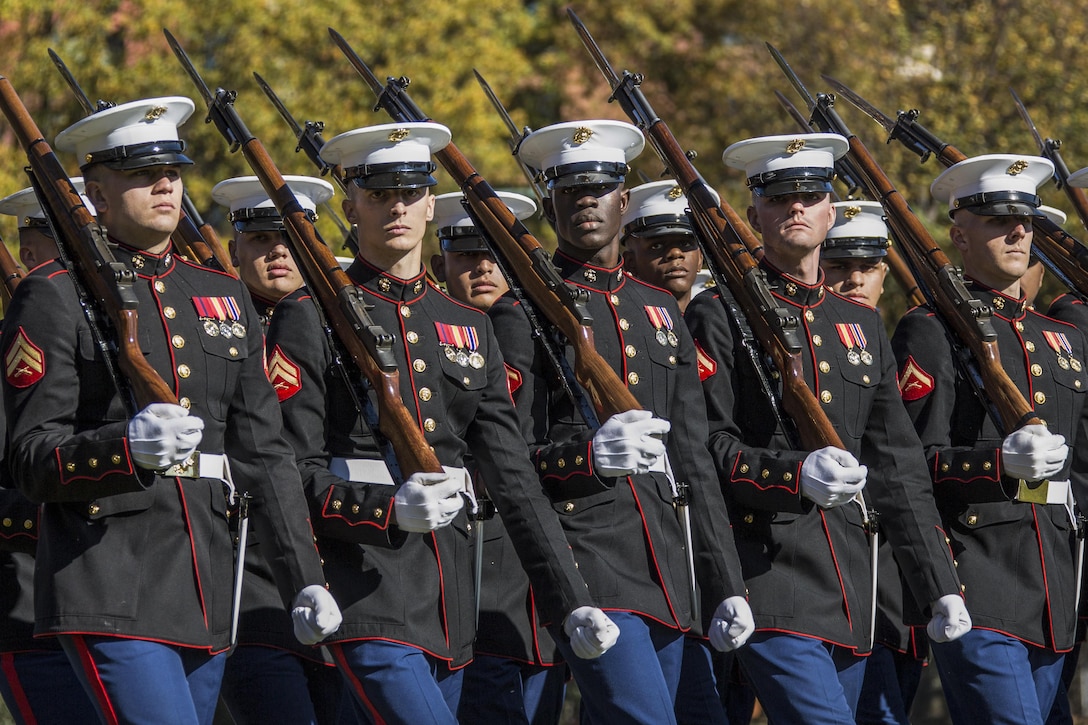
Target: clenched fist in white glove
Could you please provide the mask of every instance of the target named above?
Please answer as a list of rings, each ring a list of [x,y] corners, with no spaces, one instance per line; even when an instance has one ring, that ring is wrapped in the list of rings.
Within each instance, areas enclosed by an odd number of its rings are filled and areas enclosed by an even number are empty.
[[[448,525],[463,507],[466,500],[461,494],[467,487],[467,471],[463,468],[443,467],[443,473],[417,472],[409,477],[394,493],[394,513],[396,525],[404,531],[412,533],[425,533]]]
[[[188,410],[180,405],[165,403],[152,403],[137,413],[129,422],[127,429],[128,444],[134,461],[141,468],[159,470],[184,462],[196,449],[202,438],[203,420],[190,414]]]
[[[749,605],[745,598],[741,596],[732,596],[721,602],[716,609],[708,633],[709,641],[714,648],[722,652],[729,652],[744,645],[755,629],[754,618]]]
[[[572,649],[580,659],[593,659],[601,656],[616,643],[620,632],[618,626],[598,607],[582,606],[571,612],[564,624],[564,631],[570,639]]]
[[[1018,429],[1004,438],[1001,449],[1001,457],[1004,473],[1010,477],[1032,481],[1046,479],[1058,474],[1063,468],[1069,452],[1063,436],[1050,433],[1043,424],[1031,424]]]
[[[960,595],[951,594],[942,596],[931,605],[932,616],[927,626],[927,634],[932,641],[942,643],[953,641],[968,632],[973,625],[963,599]]]
[[[326,589],[319,585],[309,585],[302,589],[295,598],[291,613],[295,637],[300,642],[307,645],[313,645],[335,632],[342,622],[342,616],[336,601]]]
[[[860,464],[851,453],[833,446],[829,446],[809,453],[803,462],[800,473],[800,485],[802,494],[824,508],[833,508],[848,502],[866,485],[867,467]]]
[[[652,412],[644,410],[631,410],[614,414],[602,424],[593,437],[592,448],[596,470],[599,475],[606,477],[619,477],[647,472],[667,450],[661,438],[672,427],[667,420],[653,417]]]

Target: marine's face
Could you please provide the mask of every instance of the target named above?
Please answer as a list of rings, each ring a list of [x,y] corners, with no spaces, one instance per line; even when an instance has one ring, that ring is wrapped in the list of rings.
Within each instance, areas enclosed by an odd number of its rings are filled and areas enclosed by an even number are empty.
[[[821,259],[821,267],[824,271],[825,285],[840,295],[874,308],[878,306],[888,268],[887,264],[879,257],[867,258],[843,258]]]
[[[183,187],[180,165],[160,165],[127,170],[117,170],[101,167],[94,170],[93,179],[87,178],[85,192],[97,209],[98,218],[116,239],[139,249],[154,250],[167,242],[179,223],[181,210]]]
[[[835,212],[827,192],[800,192],[793,194],[766,197],[752,195],[752,205],[748,210],[748,218],[754,229],[762,235],[763,242],[768,251],[784,254],[793,257],[804,256],[819,248],[835,220]]]
[[[617,245],[623,212],[627,206],[628,193],[619,182],[563,187],[554,189],[550,198],[550,204],[560,245],[585,253],[594,253],[611,245]]]
[[[1033,232],[1033,218],[1026,216],[1000,216],[978,215],[966,209],[955,211],[950,238],[962,255],[965,274],[986,285],[1000,291],[1006,290],[1017,283],[1026,272],[1029,264]]]
[[[230,245],[232,261],[238,269],[240,277],[253,294],[270,301],[277,301],[302,286],[303,280],[291,255],[284,232],[267,230],[248,232],[237,232]]]
[[[444,279],[447,291],[453,298],[483,311],[489,309],[509,288],[492,255],[487,251],[455,252],[445,251],[442,255],[435,271],[439,279]]]
[[[421,247],[428,223],[433,218],[434,198],[427,188],[399,189],[365,189],[350,184],[351,194],[343,203],[344,212],[349,221],[357,225],[360,249],[365,257],[366,252],[385,254],[392,251],[405,253]]]
[[[644,281],[667,290],[679,300],[689,295],[702,265],[702,255],[693,235],[678,233],[646,238],[632,235],[625,238],[626,253],[625,258],[628,271]]]

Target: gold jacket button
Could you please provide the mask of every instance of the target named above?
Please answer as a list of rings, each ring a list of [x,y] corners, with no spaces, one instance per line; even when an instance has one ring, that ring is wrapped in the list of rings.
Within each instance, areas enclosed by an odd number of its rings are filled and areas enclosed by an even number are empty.
[[[406,304],[400,308],[400,314],[406,318],[410,318],[412,313],[410,308]]]
[[[374,518],[381,518],[384,514],[384,512],[382,508],[378,507],[373,510],[373,514]]]
[[[65,465],[65,470],[70,473],[75,472],[76,470],[76,464],[72,462],[70,462]]]
[[[567,501],[564,505],[564,511],[567,513],[573,512],[575,508],[575,503]]]
[[[976,525],[978,521],[977,515],[972,514],[967,517],[967,523],[972,526]]]
[[[421,373],[425,371],[427,367],[426,362],[421,359],[415,359],[412,364],[413,368],[417,373]]]
[[[185,343],[185,339],[180,335],[174,335],[171,340],[173,347],[180,349],[184,347]]]
[[[830,372],[831,366],[827,361],[821,361],[819,364],[819,369],[822,373],[826,373]]]
[[[825,390],[821,392],[820,398],[822,402],[826,404],[830,403],[833,397],[831,391]]]
[[[738,469],[740,473],[744,474],[748,473],[750,469],[749,465],[745,463],[746,464],[741,464]]]
[[[639,380],[638,374],[634,372],[628,373],[628,380],[629,384],[634,385],[638,384]]]
[[[579,466],[583,464],[584,462],[584,457],[580,455],[577,455],[574,460],[575,464]]]
[[[358,514],[360,510],[360,506],[357,504],[353,504],[351,507],[351,512],[354,514]]]
[[[961,467],[962,467],[962,470],[966,472],[971,470],[971,466],[970,462],[964,462]]]
[[[632,345],[628,344],[625,348],[624,352],[627,357],[632,358],[636,356],[636,348]]]
[[[436,428],[436,421],[432,418],[428,418],[424,420],[423,426],[426,432],[433,432]]]
[[[88,513],[93,516],[100,512],[100,506],[96,503],[91,503],[88,507]]]
[[[122,460],[122,457],[118,454],[113,454],[111,457],[111,462],[116,465],[120,464]]]
[[[88,459],[88,464],[91,469],[96,469],[99,464],[99,460],[93,456],[92,458]]]
[[[333,500],[331,506],[334,511],[339,511],[342,507],[342,500]]]
[[[1034,399],[1037,404],[1043,404],[1046,402],[1046,398],[1045,394],[1041,391],[1037,391],[1034,395]]]
[[[406,340],[411,344],[416,344],[419,340],[419,335],[414,331],[408,331],[405,336]]]
[[[13,522],[11,518],[4,518],[2,522],[2,523],[5,528],[10,527],[12,526]]]
[[[784,481],[789,482],[793,480],[793,474],[790,472],[785,472],[782,477]]]
[[[29,530],[33,529],[34,525],[34,521],[30,519],[26,519],[23,523],[24,530]]]
[[[762,469],[760,473],[761,478],[765,479],[769,477],[770,473],[768,469]]]
[[[177,367],[177,372],[180,378],[188,378],[191,374],[191,370],[189,366],[185,364],[182,364]]]
[[[419,390],[418,395],[421,400],[425,402],[429,401],[432,397],[432,393],[429,388],[424,387]]]
[[[630,329],[630,323],[625,318],[621,318],[618,323],[621,330],[626,331]]]
[[[163,313],[166,318],[170,319],[174,319],[176,316],[176,309],[170,306],[165,306],[163,309]]]
[[[818,334],[812,336],[812,341],[814,345],[818,347],[822,346],[822,337]]]
[[[160,294],[166,292],[166,285],[160,280],[156,280],[154,283],[154,289]]]
[[[750,514],[745,514],[743,518],[744,522],[748,524],[752,524],[754,522],[754,518],[753,514],[749,513]]]
[[[565,459],[563,458],[559,458],[557,462],[558,467],[560,468],[564,468],[566,464]]]
[[[178,402],[181,406],[187,409],[191,409],[191,400],[187,397],[181,397]]]

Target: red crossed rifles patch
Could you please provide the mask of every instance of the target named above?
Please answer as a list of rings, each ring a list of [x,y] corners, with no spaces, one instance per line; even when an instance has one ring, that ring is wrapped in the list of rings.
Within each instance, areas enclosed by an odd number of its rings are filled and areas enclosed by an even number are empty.
[[[934,378],[923,370],[911,355],[907,360],[902,369],[899,378],[899,388],[902,399],[906,401],[915,401],[929,394],[934,388]]]
[[[267,359],[267,372],[268,378],[277,394],[279,401],[285,401],[301,390],[302,384],[299,366],[292,362],[277,345],[274,349],[271,356]]]
[[[5,353],[5,372],[8,383],[17,388],[26,388],[38,382],[44,376],[45,368],[45,361],[43,351],[31,342],[24,329],[20,327],[18,333]]]

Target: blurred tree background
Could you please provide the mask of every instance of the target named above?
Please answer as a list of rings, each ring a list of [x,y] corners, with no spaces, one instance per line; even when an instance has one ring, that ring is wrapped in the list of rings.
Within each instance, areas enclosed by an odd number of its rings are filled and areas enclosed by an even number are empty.
[[[471,75],[475,67],[490,83],[519,126],[537,127],[561,121],[595,117],[626,118],[565,17],[566,2],[486,0],[402,3],[379,0],[326,4],[228,0],[112,0],[0,0],[0,73],[8,77],[48,139],[82,116],[81,108],[46,55],[51,47],[68,64],[91,100],[127,101],[157,95],[198,96],[163,39],[162,28],[172,31],[210,86],[238,90],[238,111],[285,173],[314,173],[286,126],[256,85],[251,72],[260,72],[299,120],[324,120],[326,138],[355,127],[390,121],[326,33],[329,26],[339,31],[380,77],[405,75],[412,79],[411,94],[424,111],[453,130],[455,142],[495,188],[525,188],[525,183],[508,151],[506,130]],[[1013,87],[1025,101],[1043,135],[1064,139],[1063,155],[1073,170],[1088,164],[1088,76],[1072,71],[1070,53],[1088,29],[1088,19],[1068,0],[1000,0],[953,2],[946,0],[806,0],[786,5],[759,0],[597,0],[573,6],[616,68],[645,74],[645,94],[684,147],[697,153],[696,166],[725,199],[742,212],[748,201],[742,178],[719,161],[724,147],[749,136],[797,131],[772,94],[776,88],[801,104],[768,54],[765,41],[778,48],[813,92],[827,90],[820,73],[835,76],[890,115],[900,109],[919,108],[922,124],[966,153],[1038,153],[1008,91]],[[928,185],[940,170],[932,160],[924,164],[897,143],[886,147],[884,131],[843,101],[839,113],[873,153],[940,242],[946,238],[944,213],[928,194]],[[183,131],[197,164],[185,181],[200,212],[225,236],[225,213],[210,200],[210,187],[225,178],[250,172],[241,154],[230,154],[220,134],[202,122],[201,103]],[[0,123],[0,195],[25,187],[24,157],[7,125]],[[1069,230],[1077,237],[1085,233],[1062,194],[1051,185],[1043,191],[1046,202],[1070,212]],[[902,294],[890,283],[884,309],[891,325],[903,309]],[[634,166],[655,179],[663,167],[649,149]],[[15,240],[14,219],[0,217],[0,232],[10,244]],[[340,236],[327,217],[320,225],[327,240]],[[1040,297],[1045,302],[1058,291],[1051,280]],[[534,227],[546,244],[553,237],[539,222]],[[451,180],[442,176],[439,192],[454,190]]]
[[[375,113],[372,94],[332,43],[326,29],[336,28],[379,75],[410,76],[412,97],[423,110],[452,129],[455,142],[495,188],[525,189],[525,182],[507,146],[507,132],[471,74],[475,67],[489,82],[521,128],[594,117],[626,119],[564,14],[569,2],[554,0],[353,1],[326,3],[242,0],[0,0],[0,73],[9,79],[49,140],[81,116],[81,108],[46,55],[51,47],[68,64],[91,100],[125,101],[160,95],[185,95],[197,101],[198,110],[182,130],[197,166],[185,176],[189,193],[206,220],[227,236],[225,213],[210,200],[210,188],[223,178],[250,173],[241,154],[231,154],[217,131],[203,123],[203,104],[167,45],[161,29],[171,30],[210,86],[238,90],[237,110],[285,173],[314,173],[308,159],[295,152],[295,138],[256,85],[251,72],[261,73],[299,121],[324,120],[326,138],[355,127],[389,122],[384,112]],[[724,198],[742,213],[748,201],[743,179],[719,161],[724,147],[745,137],[798,131],[771,93],[777,88],[801,105],[764,46],[776,45],[812,91],[826,91],[821,72],[844,82],[890,116],[900,109],[920,109],[920,123],[967,154],[1038,152],[1017,112],[1009,88],[1021,95],[1043,135],[1064,139],[1063,153],[1072,171],[1088,164],[1088,76],[1074,65],[1073,53],[1088,31],[1082,4],[1064,0],[808,0],[782,4],[766,0],[586,0],[572,5],[616,68],[645,74],[645,95],[685,148],[696,151],[696,166]],[[872,152],[940,242],[947,240],[945,214],[927,190],[940,168],[933,159],[924,164],[899,144],[886,145],[883,130],[843,101],[839,113]],[[7,125],[0,121],[0,197],[27,186],[24,155]],[[1062,193],[1049,184],[1043,191],[1044,201],[1070,213],[1069,231],[1079,238],[1085,231]],[[890,283],[883,310],[891,327],[905,305],[898,287]],[[663,166],[649,149],[634,164],[643,173],[657,178]],[[15,220],[0,216],[0,232],[10,245],[16,241]],[[1059,290],[1050,279],[1039,299],[1044,306]],[[328,218],[319,223],[326,240],[339,236]],[[553,237],[537,219],[535,228],[547,245]],[[455,190],[451,181],[440,173],[440,192]]]

